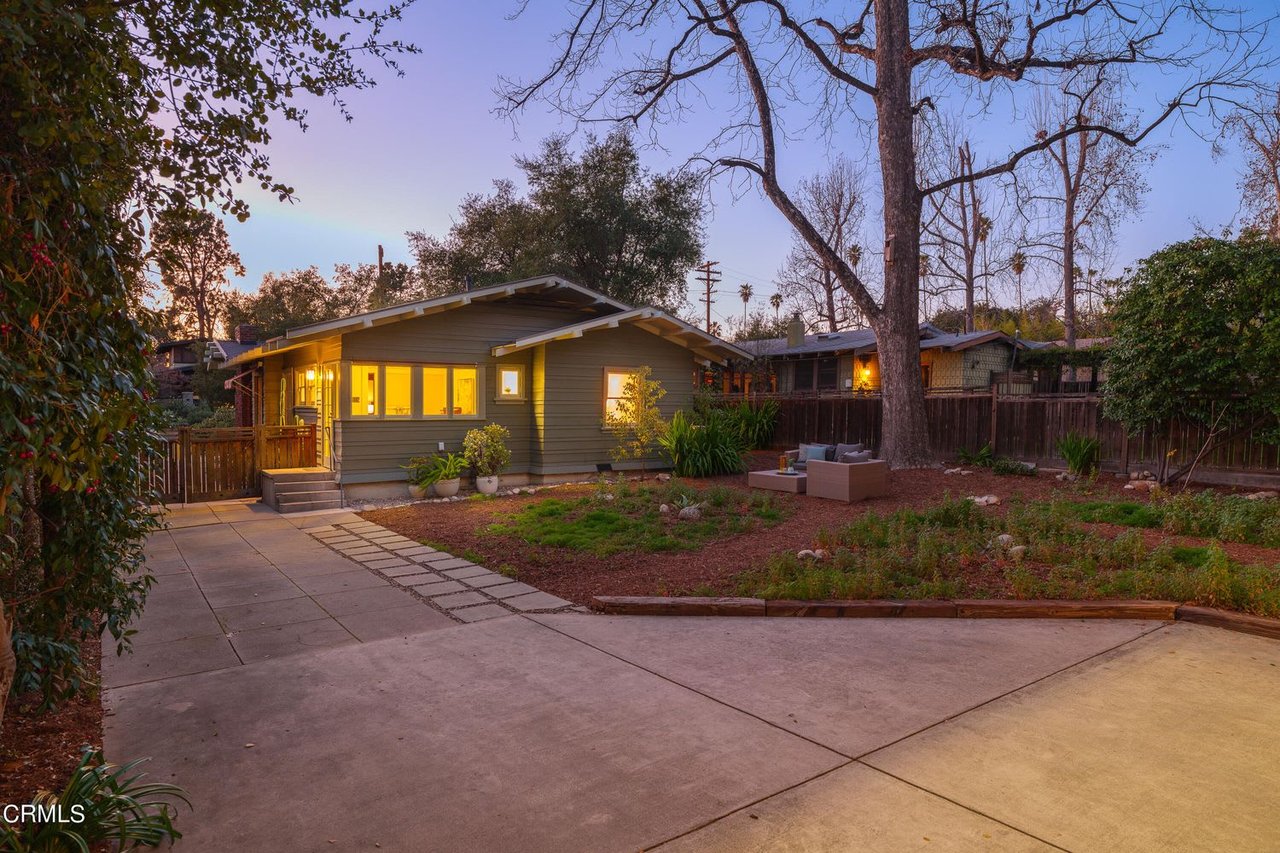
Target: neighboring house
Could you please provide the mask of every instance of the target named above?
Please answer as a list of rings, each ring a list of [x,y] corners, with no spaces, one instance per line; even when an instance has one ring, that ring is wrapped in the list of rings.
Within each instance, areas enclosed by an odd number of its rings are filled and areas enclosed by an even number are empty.
[[[511,433],[512,462],[508,482],[595,472],[610,463],[615,440],[602,421],[616,403],[628,376],[642,366],[650,367],[667,392],[659,407],[667,418],[691,400],[698,366],[750,358],[748,353],[655,308],[634,308],[558,277],[541,277],[467,291],[296,328],[228,359],[224,365],[240,371],[228,383],[244,399],[242,423],[269,424],[317,423],[320,428],[319,463],[333,470],[347,497],[403,493],[408,458],[441,450],[459,452],[466,431],[490,421],[504,425]]]
[[[758,358],[768,359],[780,394],[860,394],[879,393],[880,376],[875,335],[870,329],[806,335],[802,321],[792,320],[787,338],[740,342],[738,346],[751,352]],[[1027,348],[1027,343],[996,331],[950,334],[927,323],[920,325],[921,373],[925,390],[935,392],[990,388],[994,375],[1012,369],[1016,351]]]
[[[184,340],[166,341],[156,345],[155,353],[151,360],[152,371],[166,370],[177,370],[189,375],[194,372],[201,359],[200,354],[204,347],[203,343],[193,338]]]
[[[214,340],[206,343],[203,355],[204,364],[211,370],[224,368],[227,362],[251,349],[258,344],[258,328],[251,324],[240,324],[234,329],[233,340]]]

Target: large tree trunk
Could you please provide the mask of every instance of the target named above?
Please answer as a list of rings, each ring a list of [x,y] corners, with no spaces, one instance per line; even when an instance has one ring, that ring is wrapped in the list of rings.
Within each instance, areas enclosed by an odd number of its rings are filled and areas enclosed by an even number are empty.
[[[884,266],[884,309],[873,325],[876,334],[883,392],[881,457],[893,468],[928,467],[935,462],[930,451],[921,376],[918,321],[920,258],[921,198],[916,179],[910,68],[903,60],[910,48],[909,0],[875,0],[878,142],[882,173],[886,248]]]

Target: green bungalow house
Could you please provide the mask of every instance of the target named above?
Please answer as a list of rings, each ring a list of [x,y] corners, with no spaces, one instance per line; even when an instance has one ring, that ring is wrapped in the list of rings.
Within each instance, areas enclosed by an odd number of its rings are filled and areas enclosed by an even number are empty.
[[[549,276],[484,287],[295,328],[233,357],[225,365],[240,371],[227,384],[238,391],[240,425],[317,423],[318,468],[328,471],[347,498],[400,495],[407,489],[404,465],[411,456],[442,451],[459,452],[466,430],[493,421],[511,432],[512,463],[503,478],[509,485],[593,473],[610,462],[614,439],[601,422],[615,404],[629,375],[642,365],[650,367],[667,392],[660,405],[666,417],[691,401],[698,367],[750,358],[749,354],[656,308],[633,307],[558,277]]]

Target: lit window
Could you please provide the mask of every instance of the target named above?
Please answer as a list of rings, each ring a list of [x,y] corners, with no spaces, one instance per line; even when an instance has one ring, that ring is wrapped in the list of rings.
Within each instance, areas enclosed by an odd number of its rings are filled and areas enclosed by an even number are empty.
[[[407,366],[397,366],[387,365],[385,369],[385,411],[388,416],[395,416],[406,417],[412,414],[412,368]]]
[[[293,373],[295,387],[294,400],[294,406],[303,406],[307,405],[306,398],[306,387],[304,374],[302,370],[294,370]]]
[[[477,370],[473,367],[453,367],[452,371],[453,387],[453,415],[473,416],[477,414]]]
[[[448,367],[423,367],[423,415],[427,417],[448,417]]]
[[[607,370],[606,375],[604,409],[605,419],[610,420],[615,418],[617,410],[625,394],[626,387],[630,379],[637,374],[633,371],[627,371]]]
[[[524,398],[523,366],[518,365],[513,366],[499,366],[498,371],[498,399],[505,400],[518,400]]]
[[[379,369],[377,365],[359,364],[353,364],[351,370],[352,374],[351,391],[351,413],[353,417],[366,417],[378,415],[377,389]]]

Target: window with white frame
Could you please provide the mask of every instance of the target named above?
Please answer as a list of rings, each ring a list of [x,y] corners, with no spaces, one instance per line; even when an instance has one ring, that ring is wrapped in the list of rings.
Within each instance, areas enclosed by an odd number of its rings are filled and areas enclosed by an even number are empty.
[[[627,369],[606,369],[605,375],[604,416],[606,420],[614,420],[621,402],[625,395],[628,382],[631,378],[638,375],[638,371]]]

